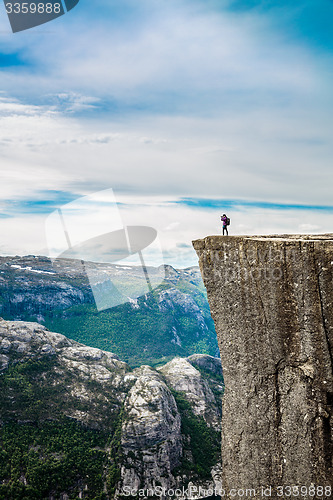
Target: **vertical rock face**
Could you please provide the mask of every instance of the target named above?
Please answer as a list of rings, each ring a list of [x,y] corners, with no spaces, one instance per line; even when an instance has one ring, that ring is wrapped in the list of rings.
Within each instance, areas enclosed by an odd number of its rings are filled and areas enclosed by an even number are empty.
[[[122,467],[122,487],[139,490],[141,485],[145,488],[154,488],[159,485],[168,488],[170,484],[171,472],[181,461],[182,452],[181,435],[181,420],[175,400],[168,388],[155,371],[148,366],[142,366],[134,371],[136,380],[128,395],[124,406],[126,418],[122,426],[122,436],[121,440],[125,459],[125,463]]]
[[[332,365],[333,337],[333,235],[307,236],[306,235],[225,237],[214,236],[192,242],[197,253],[219,342],[225,381],[222,424],[222,453],[224,486],[227,491],[233,488],[254,488],[261,491],[261,486],[272,486],[272,498],[277,497],[277,486],[299,485],[332,485],[332,456],[333,386]]]
[[[209,386],[208,382],[196,368],[190,362],[191,358],[175,358],[157,370],[164,376],[170,387],[175,390],[186,394],[186,398],[191,404],[194,414],[205,419],[206,423],[219,431],[221,424],[221,417],[219,400],[216,400],[211,388]],[[214,360],[217,358],[210,358]]]

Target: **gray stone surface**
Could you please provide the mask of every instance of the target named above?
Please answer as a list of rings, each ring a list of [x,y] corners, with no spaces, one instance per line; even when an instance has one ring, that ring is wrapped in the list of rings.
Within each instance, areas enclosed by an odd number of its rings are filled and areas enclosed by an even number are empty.
[[[232,237],[212,236],[192,242],[199,257],[199,262],[218,336],[225,381],[225,395],[223,400],[222,439],[223,483],[227,493],[232,488],[255,488],[258,494],[263,486],[272,486],[271,498],[281,498],[276,491],[278,486],[332,485],[332,454],[333,387],[332,364],[333,334],[333,234],[323,235],[238,236]]]
[[[194,367],[189,361],[189,358],[175,358],[161,367],[157,369],[165,378],[168,384],[171,388],[184,394],[184,396],[191,405],[194,413],[198,416],[203,417],[207,424],[218,430],[220,429],[221,414],[219,401],[216,399],[207,379],[203,377],[199,370]],[[224,389],[221,385],[221,396]]]
[[[175,400],[169,389],[156,371],[148,366],[143,366],[134,370],[136,380],[125,401],[124,409],[127,416],[123,423],[121,440],[124,457],[124,463],[122,467],[122,488],[128,487],[132,489],[139,488],[141,484],[144,489],[154,488],[158,485],[168,488],[177,486],[177,481],[173,478],[172,470],[181,463],[182,451],[181,420]]]
[[[172,390],[185,391],[183,395],[193,406],[194,413],[205,418],[208,427],[220,430],[221,399],[224,387],[220,379],[222,373],[220,359],[205,355],[195,355],[188,358],[176,358],[157,370],[145,365],[133,370],[113,353],[90,347],[67,338],[61,334],[48,331],[45,327],[37,323],[18,321],[6,321],[0,318],[0,376],[18,363],[35,363],[33,385],[40,390],[40,405],[35,409],[33,401],[28,404],[20,405],[22,389],[15,384],[6,395],[1,394],[4,403],[0,410],[0,424],[9,420],[32,422],[55,419],[66,416],[94,429],[102,429],[113,434],[116,419],[121,417],[120,445],[121,455],[117,462],[120,472],[115,500],[127,489],[149,489],[157,486],[165,488],[188,488],[189,482],[196,488],[197,494],[184,494],[181,498],[201,498],[200,490],[213,489],[221,480],[221,465],[219,456],[211,468],[208,477],[198,477],[194,466],[185,470],[181,467],[189,437],[182,434],[182,416],[179,410]],[[49,390],[57,388],[56,398],[48,396]],[[200,365],[204,373],[199,372],[192,364]]]

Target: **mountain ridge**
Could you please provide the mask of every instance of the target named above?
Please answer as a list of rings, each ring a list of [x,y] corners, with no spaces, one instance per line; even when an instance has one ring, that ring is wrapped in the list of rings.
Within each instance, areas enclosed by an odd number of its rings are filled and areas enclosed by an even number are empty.
[[[13,322],[0,319],[0,356],[1,368],[0,383],[3,396],[0,409],[1,427],[0,454],[8,460],[0,468],[0,497],[48,498],[86,498],[97,499],[118,498],[124,488],[186,487],[191,480],[195,487],[212,488],[219,482],[221,469],[219,445],[221,402],[224,386],[220,360],[207,355],[196,355],[185,358],[178,358],[156,369],[146,365],[133,369],[112,353],[83,345],[60,334],[51,332],[38,323]],[[73,469],[66,480],[63,470],[71,462]],[[13,442],[18,443],[14,453],[8,454]],[[76,450],[76,459],[71,453]]]
[[[139,366],[144,363],[155,365],[160,361],[165,362],[178,355],[184,357],[198,352],[219,356],[214,324],[211,318],[205,290],[198,267],[194,266],[183,270],[177,270],[168,265],[164,265],[165,279],[155,290],[136,299],[129,298],[128,302],[104,311],[97,311],[88,279],[81,261],[32,256],[16,257],[0,257],[0,315],[8,320],[37,321],[51,329],[89,345],[116,353],[133,366]],[[130,281],[138,268],[126,266],[110,265],[108,269],[112,279]],[[155,267],[151,272],[157,272]]]

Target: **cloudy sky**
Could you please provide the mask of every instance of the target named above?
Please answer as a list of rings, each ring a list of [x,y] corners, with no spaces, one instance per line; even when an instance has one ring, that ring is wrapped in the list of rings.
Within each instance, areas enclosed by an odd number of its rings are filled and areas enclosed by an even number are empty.
[[[55,210],[81,197],[112,188],[124,225],[147,225],[158,229],[165,262],[181,267],[197,263],[191,240],[220,232],[219,217],[225,211],[231,218],[231,234],[333,232],[332,166],[333,78],[333,0],[153,0],[81,0],[75,8],[64,16],[37,28],[12,34],[3,5],[0,11],[0,143],[1,171],[0,194],[0,254],[47,254],[46,219]]]

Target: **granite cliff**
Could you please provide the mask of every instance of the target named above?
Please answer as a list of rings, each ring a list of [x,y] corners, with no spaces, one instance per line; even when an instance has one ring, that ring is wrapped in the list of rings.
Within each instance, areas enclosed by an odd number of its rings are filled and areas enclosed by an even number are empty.
[[[156,488],[187,488],[189,484],[198,489],[214,488],[220,479],[220,432],[221,400],[224,388],[221,364],[219,359],[206,355],[195,355],[185,358],[177,358],[155,369],[147,365],[132,369],[112,353],[83,345],[60,334],[51,332],[38,323],[0,320],[0,498],[51,499],[87,498],[104,500],[119,497],[123,491]],[[184,494],[183,499],[197,496]]]
[[[314,236],[291,235],[271,236],[212,236],[192,242],[196,251],[218,337],[226,386],[223,402],[222,439],[223,484],[227,497],[232,488],[243,490],[253,488],[260,497],[261,488],[271,487],[271,499],[290,495],[289,486],[303,486],[303,497],[330,498],[333,475],[333,449],[332,445],[333,399],[332,353],[333,349],[333,234]]]

